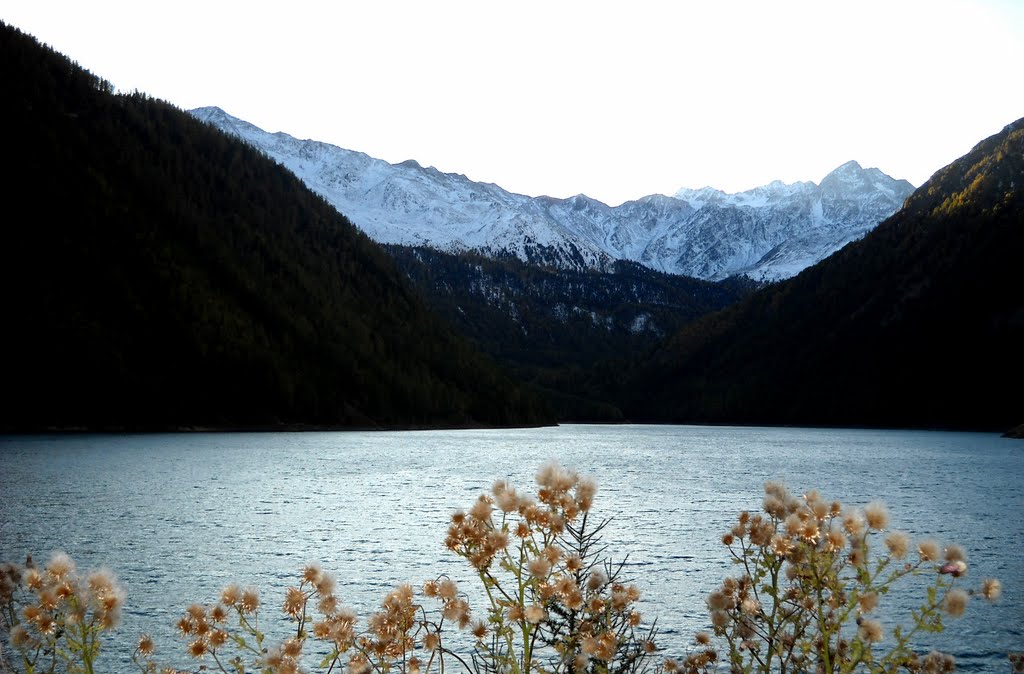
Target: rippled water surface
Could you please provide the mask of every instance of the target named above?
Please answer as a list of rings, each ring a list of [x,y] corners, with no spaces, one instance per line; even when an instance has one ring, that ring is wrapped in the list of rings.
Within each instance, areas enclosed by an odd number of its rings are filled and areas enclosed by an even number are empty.
[[[961,670],[1008,672],[1005,652],[1024,649],[1024,443],[987,434],[847,430],[623,426],[566,426],[544,429],[351,433],[134,435],[0,437],[0,560],[22,560],[28,551],[41,561],[57,548],[67,551],[82,568],[112,567],[128,589],[128,604],[118,641],[131,643],[139,632],[152,633],[169,659],[183,648],[171,627],[187,604],[214,600],[227,582],[260,586],[264,602],[274,607],[304,564],[315,560],[337,575],[341,600],[366,616],[395,583],[420,582],[443,573],[469,581],[468,569],[442,546],[448,517],[501,477],[521,488],[532,487],[535,470],[551,457],[599,480],[596,514],[613,518],[605,536],[612,558],[628,558],[628,575],[642,588],[645,615],[658,618],[665,646],[707,627],[704,598],[731,570],[719,540],[740,510],[758,508],[765,479],[780,479],[797,492],[818,487],[827,498],[860,505],[879,498],[889,504],[893,528],[962,544],[968,551],[973,583],[992,575],[1004,581],[1003,599],[994,606],[973,600],[964,619],[947,621],[947,633],[922,647],[938,646],[957,654]],[[114,649],[101,660],[113,671],[132,671],[125,652]]]

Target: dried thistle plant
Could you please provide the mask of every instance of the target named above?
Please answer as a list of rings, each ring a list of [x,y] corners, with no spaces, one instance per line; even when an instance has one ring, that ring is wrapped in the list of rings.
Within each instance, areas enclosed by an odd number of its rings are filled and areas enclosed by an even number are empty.
[[[481,495],[468,511],[453,514],[445,543],[449,549],[470,562],[479,577],[488,600],[487,617],[473,653],[474,669],[479,672],[609,674],[629,674],[645,670],[655,649],[653,628],[643,629],[636,605],[641,592],[621,579],[623,565],[604,560],[599,537],[607,522],[591,523],[590,513],[597,490],[596,482],[550,461],[537,472],[537,495],[521,494],[505,481],[495,482],[490,495]]]
[[[0,569],[0,624],[6,637],[6,645],[0,640],[0,671],[16,671],[34,673],[65,671],[92,674],[101,649],[104,634],[118,626],[126,593],[110,570],[97,570],[81,575],[71,558],[63,552],[56,552],[42,568],[38,568],[29,556],[24,565],[4,564]],[[11,658],[6,658],[4,645],[10,648]]]
[[[944,617],[960,617],[974,593],[992,601],[999,597],[1001,586],[996,579],[986,579],[978,590],[967,590],[957,585],[968,569],[964,550],[955,544],[941,548],[931,539],[919,540],[914,551],[907,533],[887,530],[890,515],[884,505],[874,501],[861,509],[845,508],[841,503],[826,501],[816,490],[795,498],[780,483],[766,483],[762,514],[741,513],[734,527],[721,538],[740,571],[708,596],[707,602],[714,633],[723,640],[733,672],[760,672],[951,671],[952,656],[936,653],[920,656],[911,643],[918,633],[942,631]],[[909,626],[885,624],[874,616],[881,600],[901,579],[928,573],[933,577],[922,605],[911,613]]]

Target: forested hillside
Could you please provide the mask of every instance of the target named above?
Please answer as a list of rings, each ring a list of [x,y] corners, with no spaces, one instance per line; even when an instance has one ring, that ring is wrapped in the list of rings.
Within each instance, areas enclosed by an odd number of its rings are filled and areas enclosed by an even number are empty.
[[[618,421],[624,418],[621,410],[609,400],[609,391],[637,368],[657,345],[695,319],[730,305],[754,290],[755,283],[743,277],[716,283],[658,272],[632,262],[616,261],[611,272],[559,270],[527,264],[513,258],[498,260],[475,253],[450,254],[423,247],[388,246],[397,263],[427,298],[429,305],[481,349],[522,380],[543,392],[561,420],[588,421]]]
[[[0,75],[5,91],[0,108],[0,123],[6,132],[5,214],[0,249],[0,283],[5,317],[2,341],[3,396],[0,429],[80,428],[259,427],[299,424],[367,427],[482,424],[532,424],[552,421],[543,408],[431,315],[388,256],[290,173],[252,149],[171,106],[141,94],[114,95],[112,86],[13,28],[0,24]]]
[[[733,307],[688,326],[665,347],[633,384],[624,403],[631,418],[662,421],[897,426],[1008,429],[1024,420],[1024,358],[1024,282],[1021,275],[1021,252],[1024,248],[1024,119],[978,144],[970,153],[938,172],[909,198],[904,208],[863,239],[788,282],[764,290]]]

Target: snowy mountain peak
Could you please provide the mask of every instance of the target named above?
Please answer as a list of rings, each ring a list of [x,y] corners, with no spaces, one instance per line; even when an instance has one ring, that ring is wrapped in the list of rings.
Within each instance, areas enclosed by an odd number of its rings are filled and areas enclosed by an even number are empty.
[[[855,161],[849,161],[826,175],[818,187],[824,199],[848,199],[856,195],[859,199],[868,201],[882,197],[887,201],[897,200],[901,203],[913,190],[913,186],[905,180],[895,180],[876,168],[865,169]]]
[[[846,162],[829,173],[829,174],[856,173],[864,170],[857,160],[851,160]]]
[[[613,208],[582,193],[566,199],[517,195],[492,184],[474,182],[459,174],[447,174],[411,159],[395,164],[321,142],[296,139],[284,133],[268,133],[213,106],[190,111],[197,118],[249,142],[280,162],[378,242],[430,247],[449,252],[472,250],[494,257],[515,257],[526,262],[571,269],[610,269],[616,259],[631,260],[665,272],[716,280],[740,273],[759,279],[773,280],[792,276],[863,234],[897,210],[913,188],[909,183],[892,179],[877,169],[862,169],[857,162],[847,162],[827,175],[818,186],[811,182],[785,183],[778,181],[733,195],[711,187],[679,190],[674,196],[651,195]]]
[[[850,161],[833,170],[824,177],[819,185],[823,187],[836,184],[859,185],[857,186],[868,184],[872,182],[870,173],[862,168],[858,162]]]
[[[674,197],[689,204],[693,209],[698,210],[708,203],[715,203],[720,201],[728,196],[725,192],[709,186],[698,189],[694,189],[682,188],[675,193]]]
[[[237,118],[233,117],[220,108],[215,106],[208,106],[189,111],[191,115],[202,121],[222,129],[227,132],[239,135],[236,131],[240,132],[246,130],[246,127],[252,127],[252,125]]]
[[[189,111],[189,114],[198,119],[205,122],[217,117],[229,119],[236,119],[231,117],[222,109],[216,106],[204,106]]]
[[[725,196],[727,193],[710,186],[706,186],[698,189],[682,188],[675,193],[676,198],[686,199],[688,198],[705,199],[720,196]]]

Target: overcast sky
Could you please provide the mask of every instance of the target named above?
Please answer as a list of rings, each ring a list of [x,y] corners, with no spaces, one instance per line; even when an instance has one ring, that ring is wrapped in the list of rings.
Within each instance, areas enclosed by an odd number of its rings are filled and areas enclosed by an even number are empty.
[[[931,174],[1024,113],[1024,0],[872,0],[652,2],[498,1],[283,0],[279,2],[104,0],[0,0],[0,17],[65,54],[125,92],[137,89],[186,109],[213,104],[266,130],[321,140],[394,162],[410,159],[526,194],[565,197],[582,192],[613,205],[647,194],[710,185],[733,193],[775,180],[817,180],[850,158],[920,186]]]

